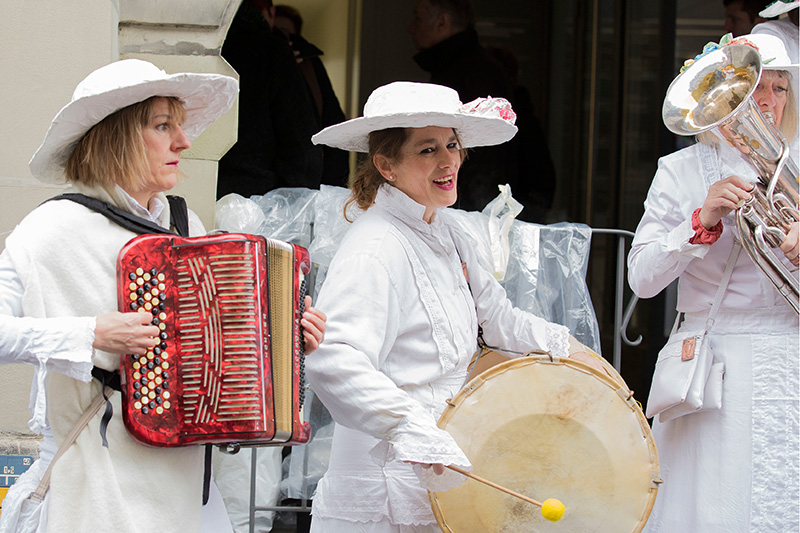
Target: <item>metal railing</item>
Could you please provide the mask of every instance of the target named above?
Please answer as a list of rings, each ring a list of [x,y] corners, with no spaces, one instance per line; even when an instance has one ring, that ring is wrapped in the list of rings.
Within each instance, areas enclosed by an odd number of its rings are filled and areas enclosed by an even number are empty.
[[[636,340],[629,340],[627,333],[627,329],[638,299],[636,295],[632,296],[623,312],[624,300],[624,289],[626,281],[625,273],[626,259],[626,238],[634,239],[634,232],[618,229],[592,228],[592,234],[608,234],[617,236],[617,254],[615,274],[615,292],[614,339],[612,357],[612,363],[617,372],[621,372],[621,353],[622,343],[632,346],[638,346],[642,341],[641,334]]]

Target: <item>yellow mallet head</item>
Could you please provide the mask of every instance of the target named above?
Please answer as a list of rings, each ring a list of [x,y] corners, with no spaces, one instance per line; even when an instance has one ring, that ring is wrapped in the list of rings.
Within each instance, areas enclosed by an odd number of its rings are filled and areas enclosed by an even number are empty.
[[[557,499],[551,498],[544,501],[541,508],[542,517],[550,521],[555,522],[559,520],[563,517],[565,510],[563,503]]]

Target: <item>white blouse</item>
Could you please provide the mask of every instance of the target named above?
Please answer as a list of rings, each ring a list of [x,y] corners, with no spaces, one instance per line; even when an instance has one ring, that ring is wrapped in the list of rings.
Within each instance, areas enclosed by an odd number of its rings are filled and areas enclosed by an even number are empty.
[[[499,283],[479,266],[474,252],[441,210],[430,225],[421,220],[425,209],[394,187],[386,185],[379,190],[374,206],[358,219],[346,235],[328,271],[316,305],[328,315],[326,335],[321,347],[306,358],[306,369],[310,384],[337,422],[328,473],[320,483],[314,502],[314,516],[360,522],[387,520],[395,524],[429,524],[434,522],[426,491],[411,466],[403,461],[450,464],[469,468],[469,461],[447,432],[436,428],[436,422],[447,402],[462,386],[471,357],[476,348],[477,326],[481,325],[486,343],[521,353],[537,348],[565,358],[568,351],[568,330],[512,307]],[[433,489],[460,484],[463,477],[451,472],[439,478],[418,467],[417,471]]]
[[[723,218],[723,233],[714,245],[690,244],[689,240],[694,234],[691,223],[692,212],[703,206],[710,185],[733,174],[751,183],[757,180],[754,170],[737,151],[724,145],[714,148],[699,143],[661,158],[645,203],[645,211],[637,229],[628,258],[628,277],[631,288],[641,298],[654,297],[679,276],[677,311],[696,312],[710,309],[737,232],[733,213]],[[741,252],[720,306],[741,309],[770,307],[784,300],[746,253]],[[777,248],[776,253],[790,269],[795,270]]]

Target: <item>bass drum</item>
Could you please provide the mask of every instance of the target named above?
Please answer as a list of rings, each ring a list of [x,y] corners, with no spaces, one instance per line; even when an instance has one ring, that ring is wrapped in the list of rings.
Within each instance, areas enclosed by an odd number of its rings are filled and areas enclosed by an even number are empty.
[[[650,428],[640,406],[619,374],[603,358],[605,373],[577,360],[552,358],[548,355],[531,355],[512,360],[489,350],[480,364],[488,368],[467,383],[443,412],[438,425],[449,432],[472,462],[474,474],[541,502],[549,498],[559,499],[567,507],[563,519],[554,523],[543,518],[539,507],[468,478],[459,488],[430,494],[432,509],[443,532],[571,532],[586,531],[615,533],[638,532],[643,528],[654,503],[660,478],[657,454]]]

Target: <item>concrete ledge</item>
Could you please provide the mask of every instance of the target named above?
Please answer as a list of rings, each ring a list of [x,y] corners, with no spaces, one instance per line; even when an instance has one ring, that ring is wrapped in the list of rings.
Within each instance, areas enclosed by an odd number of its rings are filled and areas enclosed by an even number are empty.
[[[2,431],[0,434],[0,455],[22,455],[31,456],[36,460],[39,456],[39,447],[42,437],[33,435],[14,432]]]

